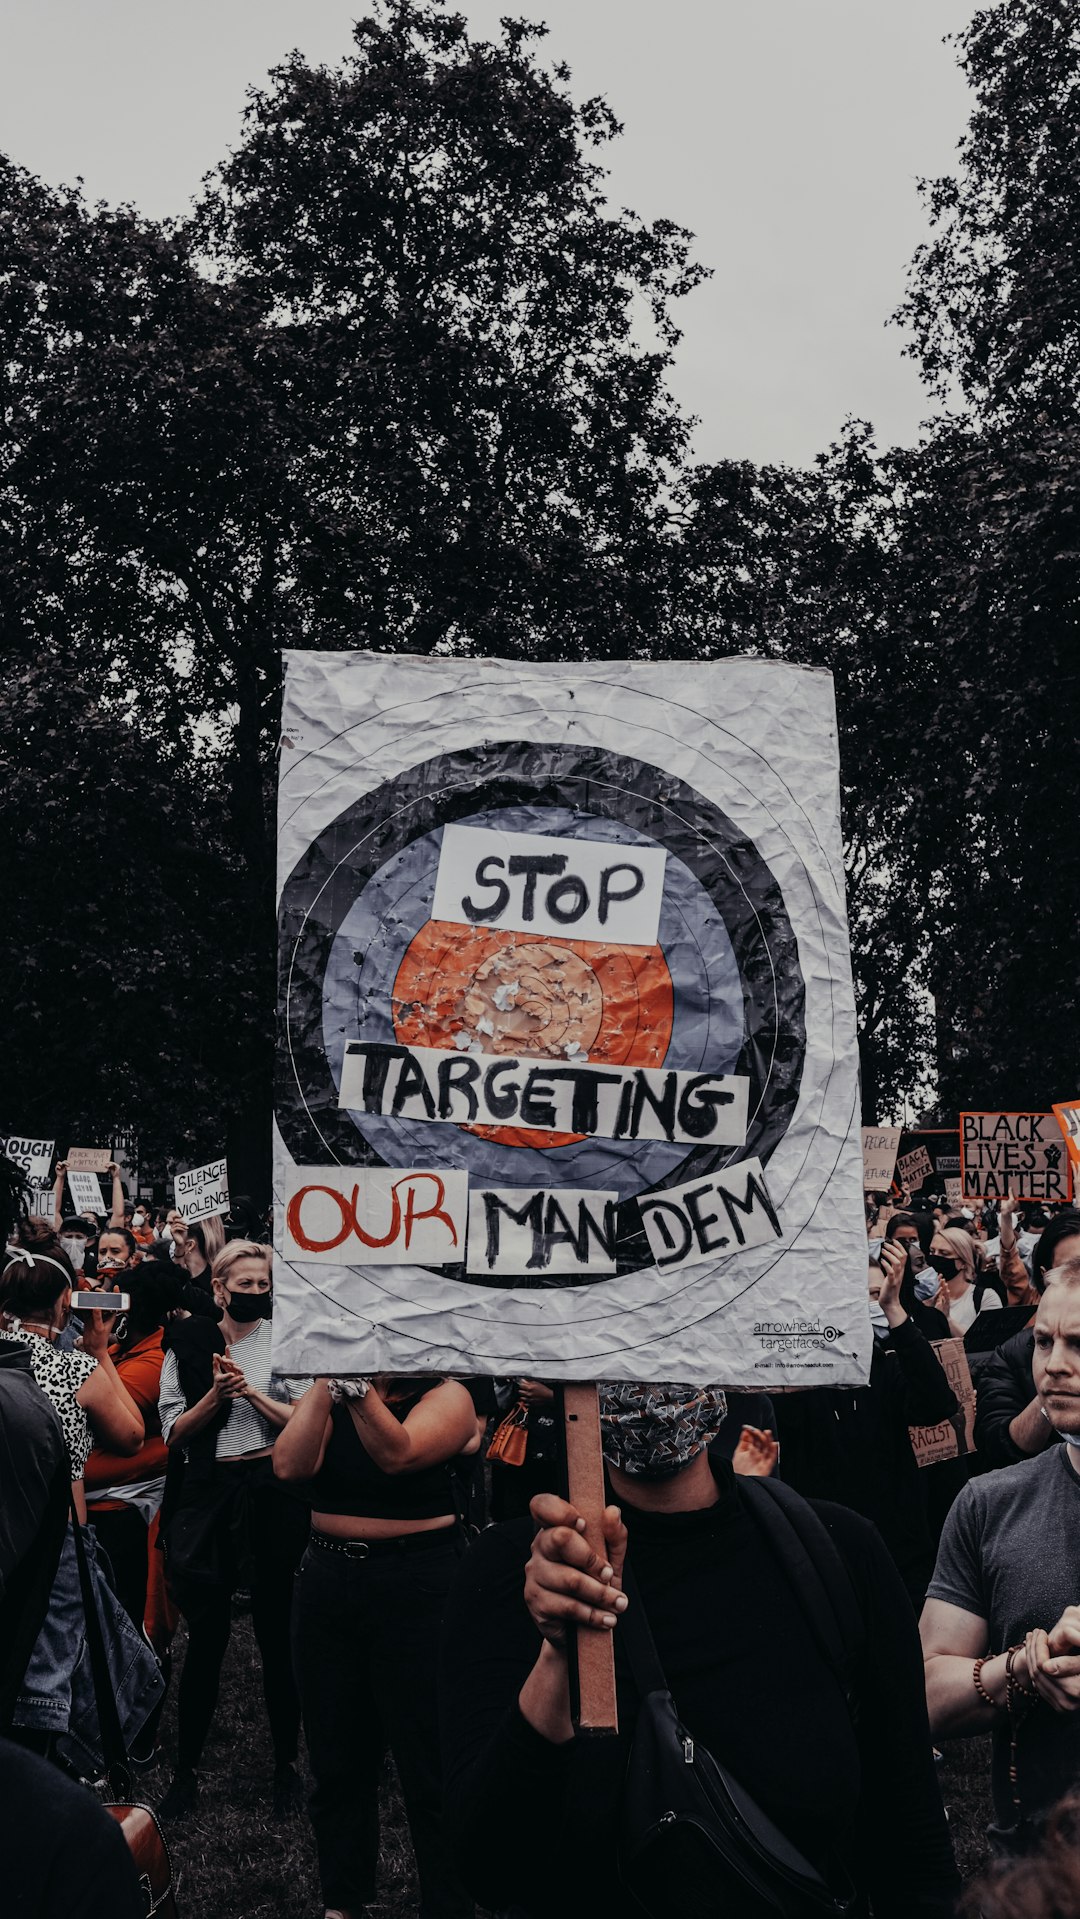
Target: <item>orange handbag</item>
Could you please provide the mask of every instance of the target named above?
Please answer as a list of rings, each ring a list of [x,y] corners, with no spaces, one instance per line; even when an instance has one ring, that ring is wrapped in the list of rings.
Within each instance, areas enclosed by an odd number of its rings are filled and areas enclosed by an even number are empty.
[[[178,1919],[171,1862],[166,1843],[156,1816],[149,1808],[140,1805],[106,1803],[105,1808],[118,1823],[131,1853],[144,1897],[146,1919],[158,1914],[158,1919]]]
[[[527,1421],[529,1411],[523,1402],[519,1402],[498,1425],[489,1444],[487,1458],[507,1466],[520,1467],[525,1461],[528,1443]]]

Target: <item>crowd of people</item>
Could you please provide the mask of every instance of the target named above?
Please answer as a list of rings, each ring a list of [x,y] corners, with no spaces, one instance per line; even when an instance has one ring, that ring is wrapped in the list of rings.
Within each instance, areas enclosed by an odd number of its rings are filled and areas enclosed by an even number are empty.
[[[1048,1919],[1067,1865],[1080,1747],[1080,1211],[867,1200],[870,1377],[866,1386],[741,1394],[707,1382],[600,1386],[601,1428],[609,1491],[600,1552],[560,1482],[558,1388],[550,1381],[386,1377],[283,1379],[272,1368],[273,1264],[265,1221],[247,1201],[199,1223],[128,1197],[114,1165],[108,1216],[75,1213],[58,1165],[51,1220],[30,1217],[16,1172],[3,1161],[6,1250],[0,1280],[0,1794],[32,1822],[44,1791],[76,1796],[81,1821],[105,1764],[105,1738],[86,1639],[87,1592],[100,1618],[123,1738],[133,1767],[154,1762],[179,1634],[174,1775],[158,1811],[166,1825],[208,1810],[199,1771],[240,1592],[253,1619],[274,1761],[266,1808],[278,1820],[301,1812],[300,1729],[313,1784],[309,1804],[326,1919],[356,1919],[377,1897],[380,1768],[392,1752],[413,1838],[423,1915],[585,1915],[623,1883],[646,1914],[873,1914],[885,1919],[941,1919],[957,1910]],[[962,1896],[937,1777],[944,1741],[990,1733],[996,1868]],[[751,1872],[731,1835],[655,1799],[674,1728],[691,1772],[720,1776],[758,1846]],[[575,1732],[573,1629],[614,1636],[619,1735],[587,1740]],[[113,1901],[85,1911],[141,1911],[125,1848],[102,1828],[88,1837]],[[974,1442],[937,1346],[962,1341],[976,1395]],[[919,1464],[918,1428],[952,1432],[951,1456]]]

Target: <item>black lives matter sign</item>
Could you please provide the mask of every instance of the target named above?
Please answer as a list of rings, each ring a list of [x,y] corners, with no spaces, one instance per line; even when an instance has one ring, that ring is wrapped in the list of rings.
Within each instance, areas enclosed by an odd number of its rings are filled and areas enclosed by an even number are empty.
[[[1061,1132],[1053,1112],[1012,1112],[988,1111],[961,1113],[960,1128],[963,1193],[965,1199],[1001,1199],[1012,1193],[1022,1200],[1060,1202],[1071,1200],[1071,1169]]]

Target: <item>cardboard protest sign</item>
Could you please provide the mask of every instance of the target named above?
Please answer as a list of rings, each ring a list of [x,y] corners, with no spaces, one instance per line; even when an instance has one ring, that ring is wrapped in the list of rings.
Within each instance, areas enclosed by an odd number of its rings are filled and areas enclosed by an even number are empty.
[[[225,1214],[229,1209],[229,1197],[226,1159],[220,1158],[199,1167],[178,1173],[174,1176],[174,1203],[184,1220],[188,1222]]]
[[[958,1411],[951,1419],[934,1426],[913,1426],[908,1429],[917,1464],[921,1467],[974,1452],[975,1389],[971,1377],[967,1356],[962,1339],[950,1338],[931,1342],[944,1369],[958,1401]]]
[[[67,1188],[76,1212],[91,1212],[98,1214],[108,1212],[109,1208],[105,1204],[100,1183],[96,1173],[78,1170],[71,1171],[70,1167],[67,1176]]]
[[[951,1211],[958,1212],[963,1204],[963,1180],[959,1177],[948,1177],[944,1182],[946,1202]]]
[[[111,1151],[107,1148],[82,1148],[70,1147],[66,1159],[68,1173],[79,1172],[99,1173],[107,1171],[112,1159]]]
[[[1052,1109],[1065,1140],[1071,1163],[1075,1166],[1080,1163],[1080,1099],[1070,1103],[1054,1103]]]
[[[48,1179],[54,1152],[54,1141],[50,1139],[38,1139],[21,1136],[9,1136],[0,1140],[0,1152],[22,1170],[31,1184],[44,1185]]]
[[[898,1158],[896,1165],[896,1176],[901,1185],[912,1191],[921,1188],[927,1178],[933,1175],[934,1167],[927,1149],[923,1146],[918,1146],[912,1151]]]
[[[305,653],[287,654],[279,810],[279,1038],[275,1146],[275,1364],[291,1374],[373,1371],[527,1374],[566,1380],[707,1378],[735,1384],[863,1382],[869,1358],[854,1019],[838,816],[835,717],[828,675],[753,661],[575,666]]]
[[[862,1129],[863,1175],[864,1190],[870,1192],[887,1192],[891,1186],[902,1128],[896,1127],[864,1127]]]
[[[961,1144],[964,1199],[1003,1198],[1013,1192],[1022,1200],[1066,1201],[1072,1198],[1071,1162],[1053,1112],[988,1112],[961,1113]]]

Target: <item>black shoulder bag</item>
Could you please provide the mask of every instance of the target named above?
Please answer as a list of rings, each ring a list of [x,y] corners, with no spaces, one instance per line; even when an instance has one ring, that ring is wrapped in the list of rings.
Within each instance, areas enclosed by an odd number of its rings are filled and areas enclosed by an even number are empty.
[[[697,1919],[844,1919],[856,1910],[857,1892],[851,1880],[831,1887],[724,1766],[691,1736],[680,1719],[668,1686],[629,1563],[623,1581],[632,1602],[618,1629],[641,1701],[620,1811],[619,1862],[623,1887],[637,1910],[658,1919],[688,1910]],[[850,1624],[856,1648],[863,1635],[861,1618],[845,1570],[823,1524],[803,1501],[775,1481],[746,1479],[736,1484],[747,1491],[744,1502],[766,1535],[798,1593],[818,1644],[852,1705],[848,1658],[842,1632]]]

